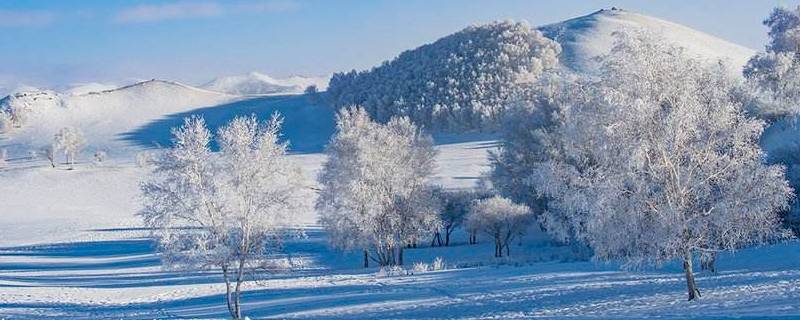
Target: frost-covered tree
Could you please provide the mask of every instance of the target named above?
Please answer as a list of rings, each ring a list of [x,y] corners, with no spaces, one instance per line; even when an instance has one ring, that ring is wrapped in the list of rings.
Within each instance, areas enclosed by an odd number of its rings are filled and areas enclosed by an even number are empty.
[[[768,162],[787,165],[787,175],[792,186],[796,189],[800,186],[800,160],[797,139],[797,118],[800,114],[800,7],[794,9],[776,8],[764,22],[769,29],[770,42],[766,47],[766,51],[754,55],[743,71],[752,94],[750,109],[755,115],[769,122],[769,126],[762,138],[762,145],[767,153]],[[784,214],[784,222],[796,231],[800,233],[800,203],[795,202],[790,210]]]
[[[507,257],[510,253],[510,247],[509,245],[514,238],[523,234],[534,220],[530,209],[524,205],[516,204],[509,199],[498,196],[494,197],[475,201],[470,208],[466,223],[473,228],[482,231],[493,239],[495,244],[495,257],[503,257],[503,249]]]
[[[152,159],[153,174],[141,185],[144,202],[140,215],[147,226],[153,228],[164,265],[169,268],[205,268],[221,271],[226,287],[226,299],[228,310],[234,319],[242,318],[241,305],[242,285],[246,277],[257,271],[281,267],[270,255],[281,247],[284,239],[296,224],[297,214],[305,202],[297,196],[303,182],[301,174],[286,156],[287,144],[279,142],[280,119],[276,115],[268,123],[261,123],[254,117],[238,117],[219,130],[216,140],[221,148],[218,154],[212,153],[209,147],[213,137],[202,118],[188,118],[182,127],[173,130],[174,146]]]
[[[406,118],[394,118],[384,125],[372,121],[363,108],[344,108],[337,114],[337,131],[326,149],[327,159],[319,176],[321,191],[316,205],[320,216],[320,222],[329,233],[332,246],[345,250],[364,250],[366,267],[370,257],[382,266],[402,264],[403,247],[413,243],[438,228],[438,201],[427,180],[433,171],[435,152],[431,137],[423,133]]]
[[[79,128],[73,127],[65,127],[55,134],[54,139],[54,143],[53,145],[56,151],[62,151],[64,154],[66,163],[69,167],[70,170],[74,169],[74,165],[76,156],[84,146],[86,142],[83,133]]]
[[[441,191],[439,198],[441,201],[441,210],[439,216],[441,223],[441,229],[437,229],[434,235],[434,241],[437,241],[439,246],[443,245],[448,247],[450,244],[451,236],[453,232],[464,225],[471,205],[474,200],[486,198],[490,195],[484,192],[469,190],[455,190],[453,191]],[[442,242],[442,232],[444,235],[444,242]]]
[[[792,191],[784,177],[783,167],[764,164],[758,141],[765,123],[745,115],[742,103],[735,94],[737,84],[723,67],[695,60],[652,35],[640,32],[618,34],[618,40],[609,55],[602,58],[603,68],[599,78],[576,85],[570,91],[585,94],[559,109],[559,126],[544,135],[548,145],[548,159],[539,164],[531,177],[538,192],[549,198],[548,209],[541,218],[548,231],[562,239],[576,239],[591,246],[598,260],[620,260],[630,267],[659,264],[676,259],[683,261],[690,301],[700,296],[693,275],[693,257],[767,241],[781,235],[778,212],[786,208]]]
[[[497,125],[509,99],[520,85],[534,81],[546,71],[557,68],[560,50],[559,44],[543,36],[541,32],[523,23],[505,22],[496,22],[488,24],[470,27],[426,45],[402,53],[396,58],[368,71],[334,74],[326,93],[335,107],[362,105],[376,121],[384,123],[394,116],[408,116],[416,123],[427,128],[450,130],[477,129],[492,129]]]
[[[48,145],[41,148],[41,152],[49,162],[54,169],[56,166],[55,159],[56,153],[56,149],[53,144],[49,145]]]
[[[1,110],[0,111],[0,133],[6,133],[10,132],[14,127],[14,124],[12,116],[8,112]]]
[[[8,156],[8,154],[7,149],[3,148],[1,149],[0,150],[0,168],[3,168],[7,166]]]
[[[753,112],[763,118],[773,120],[778,117],[790,115],[795,116],[800,113],[800,8],[790,9],[780,7],[775,9],[763,23],[770,29],[768,33],[770,40],[765,52],[761,52],[752,57],[744,69],[744,74],[755,94],[755,100],[751,106]]]
[[[543,140],[547,132],[551,130],[557,123],[554,118],[559,104],[572,98],[580,92],[573,92],[571,88],[564,87],[572,78],[568,75],[560,75],[552,74],[524,90],[516,97],[503,118],[499,131],[501,137],[499,147],[496,151],[489,151],[489,158],[492,168],[488,177],[494,190],[502,196],[507,197],[516,202],[526,204],[535,212],[540,212],[544,209],[545,203],[536,192],[530,176],[535,165],[547,158],[547,145]]]

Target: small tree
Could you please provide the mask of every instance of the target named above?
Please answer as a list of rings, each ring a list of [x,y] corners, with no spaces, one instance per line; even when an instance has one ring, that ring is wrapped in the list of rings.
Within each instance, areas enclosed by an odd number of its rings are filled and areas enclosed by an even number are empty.
[[[229,313],[235,320],[242,317],[241,307],[242,285],[247,275],[259,270],[275,268],[269,254],[281,247],[283,240],[296,220],[296,215],[305,201],[297,196],[303,178],[297,168],[285,157],[288,144],[279,142],[280,119],[275,115],[269,123],[260,123],[253,117],[237,117],[219,131],[217,140],[221,150],[219,154],[213,154],[209,147],[212,137],[203,120],[195,117],[187,119],[182,127],[173,130],[174,147],[154,158],[152,175],[141,187],[145,203],[140,215],[147,226],[153,228],[165,266],[172,268],[219,268],[226,286],[226,300]]]
[[[56,167],[55,160],[55,147],[51,144],[52,145],[48,145],[41,148],[41,152],[49,162],[54,169]]]
[[[12,117],[8,112],[1,110],[0,111],[0,133],[9,133],[14,127],[14,123]]]
[[[444,235],[444,246],[449,246],[452,234],[455,230],[464,225],[472,203],[474,200],[486,198],[488,194],[482,192],[465,190],[458,190],[454,191],[442,191],[440,196],[442,203],[442,208],[439,215]],[[441,235],[438,229],[434,236],[434,240],[438,240],[439,245],[442,245]],[[471,232],[469,244],[473,244],[473,234]]]
[[[107,158],[108,157],[107,152],[106,152],[102,150],[96,150],[94,154],[94,160],[95,164],[102,164]]]
[[[85,145],[86,141],[82,132],[80,129],[73,127],[65,127],[56,134],[54,138],[54,146],[55,150],[60,150],[64,152],[66,162],[70,170],[74,169],[75,157]]]
[[[309,104],[314,105],[318,104],[320,102],[319,93],[318,87],[315,85],[309,85],[309,86],[305,88],[304,93],[305,94]]]
[[[3,148],[4,149],[0,149],[0,168],[2,168],[6,166],[7,165],[8,155],[7,149]]]
[[[523,235],[533,220],[531,210],[526,206],[513,203],[511,200],[498,196],[490,198],[475,201],[471,208],[466,222],[475,229],[483,232],[493,238],[495,243],[495,257],[503,257],[503,250],[505,250],[507,257],[510,253],[509,243],[513,240],[515,236]]]

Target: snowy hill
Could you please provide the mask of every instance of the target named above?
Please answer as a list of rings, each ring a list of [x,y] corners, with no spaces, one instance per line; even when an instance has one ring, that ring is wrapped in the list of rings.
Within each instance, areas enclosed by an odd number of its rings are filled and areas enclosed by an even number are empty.
[[[258,95],[289,94],[302,93],[308,86],[313,85],[317,86],[319,90],[323,90],[327,87],[328,77],[310,77],[294,76],[283,79],[278,79],[256,72],[252,72],[245,75],[239,75],[222,77],[215,79],[201,87],[208,90],[239,95]]]
[[[123,146],[118,139],[118,135],[131,130],[169,114],[181,112],[201,107],[217,105],[236,100],[236,96],[195,88],[175,82],[151,80],[111,90],[73,95],[44,90],[19,92],[0,100],[0,110],[21,110],[25,115],[17,128],[6,134],[6,140],[0,142],[0,146],[8,147],[12,153],[20,154],[47,144],[52,140],[53,134],[63,127],[72,126],[81,128],[87,137],[91,148],[106,149],[115,149]]]
[[[628,29],[645,29],[659,34],[675,45],[684,48],[691,55],[705,59],[714,60],[722,59],[728,61],[737,73],[754,54],[755,50],[741,46],[679,24],[641,14],[620,9],[612,8],[597,11],[591,14],[544,26],[539,28],[546,36],[560,43],[562,47],[561,61],[566,66],[578,72],[592,72],[597,65],[591,58],[608,53],[614,42],[612,33]]]

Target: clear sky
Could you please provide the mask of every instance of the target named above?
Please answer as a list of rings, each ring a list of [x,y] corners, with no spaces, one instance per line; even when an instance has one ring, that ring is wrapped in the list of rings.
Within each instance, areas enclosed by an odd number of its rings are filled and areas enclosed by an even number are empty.
[[[755,49],[762,49],[766,39],[766,30],[760,23],[776,5],[797,6],[800,0],[674,0],[666,1],[538,0],[394,0],[274,0],[120,1],[90,0],[81,1],[1,0],[0,5],[0,91],[22,84],[47,87],[62,87],[68,84],[84,82],[122,82],[134,79],[162,78],[198,84],[217,76],[259,71],[275,76],[300,75],[321,75],[343,70],[367,68],[393,57],[400,52],[434,40],[471,24],[501,19],[525,20],[534,25],[551,23],[615,6],[679,23]]]

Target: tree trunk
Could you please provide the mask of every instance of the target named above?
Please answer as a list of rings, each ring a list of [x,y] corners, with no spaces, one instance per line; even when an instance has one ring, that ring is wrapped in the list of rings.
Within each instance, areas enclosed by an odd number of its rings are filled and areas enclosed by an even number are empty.
[[[228,272],[227,266],[223,266],[222,268],[223,272],[223,276],[226,287],[226,301],[227,307],[229,312],[232,317],[235,317],[235,313],[232,304],[232,290]]]
[[[404,250],[402,246],[401,246],[398,251],[398,261],[397,265],[403,266],[403,250]]]
[[[708,271],[712,273],[716,273],[715,265],[716,253],[717,252],[711,252],[710,254],[706,255],[705,254],[701,256],[701,270],[704,271]]]
[[[367,249],[363,250],[363,262],[364,268],[369,268],[369,258]]]
[[[692,256],[691,252],[687,252],[684,258],[684,262],[683,266],[685,271],[685,275],[687,283],[688,296],[688,300],[691,301],[696,299],[700,297],[700,292],[696,284],[692,268]]]
[[[452,232],[452,228],[448,228],[446,231],[445,238],[445,246],[449,246],[450,240],[450,236]]]

